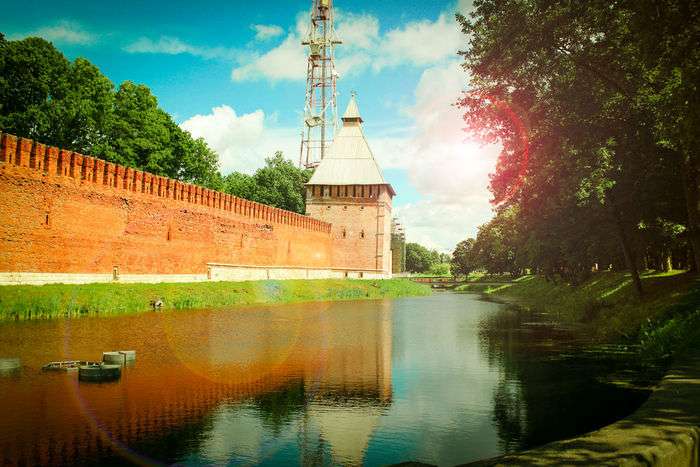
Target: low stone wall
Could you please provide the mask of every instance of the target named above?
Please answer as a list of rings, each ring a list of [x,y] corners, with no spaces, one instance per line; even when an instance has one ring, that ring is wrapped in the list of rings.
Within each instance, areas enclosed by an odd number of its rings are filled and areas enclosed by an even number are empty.
[[[269,266],[243,266],[211,263],[208,265],[210,280],[224,281],[262,280],[273,279],[279,280],[290,279],[339,279],[343,278],[366,279],[389,279],[392,275],[386,275],[382,271],[374,270],[361,270],[330,268],[279,267]]]
[[[467,464],[471,466],[515,465],[611,465],[680,467],[700,465],[700,350],[693,350],[690,354],[680,359],[668,373],[646,403],[630,416],[606,427],[579,437],[551,443],[531,450]]]
[[[274,266],[247,266],[210,263],[207,267],[207,274],[136,274],[92,273],[34,273],[30,272],[12,273],[0,273],[0,285],[40,285],[56,283],[71,284],[110,283],[166,283],[216,281],[231,281],[303,279],[339,279],[343,278],[366,279],[388,279],[392,277],[375,270],[362,270],[319,268],[290,267]]]
[[[19,273],[0,273],[0,285],[27,285],[64,284],[79,284],[102,283],[116,282],[123,283],[161,283],[165,282],[169,283],[180,282],[198,282],[207,280],[207,274],[120,274],[116,280],[113,273],[44,273],[23,272]]]

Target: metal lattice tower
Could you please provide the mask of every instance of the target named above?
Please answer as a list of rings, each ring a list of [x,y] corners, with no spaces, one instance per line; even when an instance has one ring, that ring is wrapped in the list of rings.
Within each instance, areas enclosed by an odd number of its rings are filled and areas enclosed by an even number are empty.
[[[336,83],[338,75],[335,69],[334,49],[336,45],[341,43],[335,35],[334,26],[333,0],[312,0],[312,8],[310,14],[310,29],[307,37],[301,44],[308,47],[308,55],[306,89],[299,165],[308,168],[316,167],[323,157],[336,129],[337,115],[336,92]]]

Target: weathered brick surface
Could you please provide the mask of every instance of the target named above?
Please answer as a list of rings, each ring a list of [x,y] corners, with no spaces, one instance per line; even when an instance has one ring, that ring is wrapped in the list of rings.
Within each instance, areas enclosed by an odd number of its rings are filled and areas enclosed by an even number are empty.
[[[386,185],[350,185],[346,186],[312,186],[307,189],[307,215],[332,224],[332,266],[336,268],[345,268],[365,270],[379,270],[387,274],[391,274],[391,198]]]
[[[51,147],[3,134],[0,139],[0,272],[108,273],[117,265],[121,274],[176,274],[205,273],[207,262],[247,265],[330,267],[332,260],[331,226],[325,222],[198,187],[116,165],[76,153]]]

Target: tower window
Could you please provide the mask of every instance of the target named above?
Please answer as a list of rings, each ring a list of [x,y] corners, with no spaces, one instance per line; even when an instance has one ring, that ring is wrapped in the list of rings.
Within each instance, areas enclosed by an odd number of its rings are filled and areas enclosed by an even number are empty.
[[[348,208],[346,204],[344,207],[343,205],[343,210],[347,211]]]
[[[347,229],[343,228],[342,233],[342,238],[346,238],[347,234],[346,230]]]
[[[360,234],[360,238],[365,238],[365,234],[364,230],[361,230]]]

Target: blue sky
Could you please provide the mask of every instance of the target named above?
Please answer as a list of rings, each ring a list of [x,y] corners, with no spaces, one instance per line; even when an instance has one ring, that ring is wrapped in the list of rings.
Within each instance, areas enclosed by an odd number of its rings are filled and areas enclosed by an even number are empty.
[[[256,3],[233,1],[186,2],[182,1],[84,2],[37,1],[27,2],[4,1],[0,30],[11,40],[35,34],[50,40],[71,59],[82,55],[98,66],[116,85],[127,80],[149,85],[161,105],[187,130],[206,139],[220,155],[223,173],[233,170],[252,172],[262,164],[265,157],[280,149],[291,159],[297,159],[304,94],[305,50],[299,43],[306,30],[306,14],[311,1],[276,1]],[[469,81],[456,53],[467,45],[454,20],[454,11],[469,11],[469,1],[358,1],[336,0],[336,30],[343,43],[337,50],[339,110],[342,114],[351,90],[357,91],[368,140],[388,179],[396,189],[395,212],[406,226],[408,239],[448,252],[457,241],[475,234],[476,226],[490,218],[487,174],[493,167],[496,150],[470,141],[462,130],[459,111],[452,106]]]

